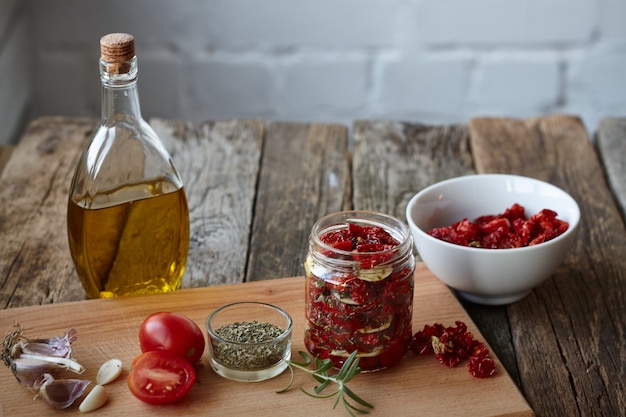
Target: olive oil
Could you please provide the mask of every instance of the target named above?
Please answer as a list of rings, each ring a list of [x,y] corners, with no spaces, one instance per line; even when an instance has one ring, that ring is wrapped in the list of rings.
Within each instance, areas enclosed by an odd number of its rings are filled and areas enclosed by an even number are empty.
[[[180,287],[186,263],[189,246],[189,215],[185,190],[182,181],[166,148],[156,133],[141,115],[137,85],[138,69],[133,35],[117,33],[101,37],[101,57],[99,63],[102,91],[102,122],[94,131],[77,163],[69,193],[67,217],[69,247],[77,274],[89,298],[106,298],[126,295],[173,291]]]
[[[105,298],[123,295],[173,291],[179,288],[184,271],[188,251],[189,233],[188,209],[185,192],[182,188],[177,191],[109,206],[89,207],[85,200],[68,202],[68,223],[69,243],[77,273],[87,293],[90,298]],[[156,184],[139,184],[131,187],[127,186],[120,192],[148,196]],[[105,198],[96,195],[96,200]]]

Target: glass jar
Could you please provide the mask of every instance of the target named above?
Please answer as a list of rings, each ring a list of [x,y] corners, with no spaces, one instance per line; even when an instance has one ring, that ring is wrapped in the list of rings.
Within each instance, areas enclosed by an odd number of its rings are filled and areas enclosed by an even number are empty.
[[[350,354],[356,350],[360,368],[364,371],[375,371],[389,367],[400,361],[408,351],[412,335],[412,322],[415,261],[413,254],[412,238],[406,225],[394,217],[370,211],[345,211],[328,215],[315,222],[310,234],[308,255],[304,264],[306,281],[305,300],[305,316],[306,320],[305,345],[308,351],[322,359],[330,358],[336,368],[340,368]]]

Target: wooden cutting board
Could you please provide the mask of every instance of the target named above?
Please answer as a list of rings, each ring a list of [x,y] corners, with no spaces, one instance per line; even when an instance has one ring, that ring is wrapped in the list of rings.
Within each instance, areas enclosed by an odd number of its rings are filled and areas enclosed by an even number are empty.
[[[109,403],[92,414],[102,417],[127,415],[135,417],[146,416],[348,416],[342,406],[332,409],[332,399],[313,399],[300,392],[298,386],[311,390],[315,383],[309,375],[297,371],[294,388],[286,393],[277,394],[289,381],[288,371],[269,381],[255,383],[233,382],[219,376],[209,367],[206,352],[197,370],[197,383],[183,400],[173,405],[155,406],[138,401],[127,388],[126,379],[131,361],[140,352],[137,336],[141,323],[146,316],[155,311],[176,311],[189,316],[204,330],[204,322],[209,313],[222,304],[237,301],[264,301],[280,306],[292,315],[294,322],[292,351],[295,359],[298,351],[303,350],[304,314],[304,277],[296,277],[250,283],[181,290],[169,294],[84,301],[0,310],[0,329],[9,329],[16,320],[31,330],[26,334],[32,338],[58,336],[72,327],[78,330],[78,340],[74,344],[74,356],[87,370],[79,378],[93,380],[99,367],[107,359],[118,358],[125,364],[121,378],[106,387],[110,398]],[[419,356],[410,352],[398,366],[380,372],[357,375],[350,383],[352,390],[374,405],[371,416],[420,416],[435,415],[458,416],[534,416],[533,412],[496,357],[498,375],[480,380],[469,375],[465,362],[455,368],[444,367],[433,356]],[[463,320],[477,339],[484,340],[470,318],[447,287],[435,278],[423,264],[418,264],[415,277],[414,331],[421,330],[425,324],[440,323],[453,326],[455,320]],[[41,400],[33,400],[33,395],[16,381],[7,367],[0,368],[0,417],[77,415],[79,400],[68,410],[62,412],[52,409]]]

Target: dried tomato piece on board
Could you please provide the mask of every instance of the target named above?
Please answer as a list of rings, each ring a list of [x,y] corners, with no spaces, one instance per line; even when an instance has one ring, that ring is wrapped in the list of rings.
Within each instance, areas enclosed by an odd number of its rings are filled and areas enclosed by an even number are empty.
[[[437,337],[441,335],[444,331],[444,326],[440,324],[436,323],[432,325],[425,324],[423,330],[416,332],[413,336],[410,346],[410,350],[421,355],[430,354],[434,354],[432,343],[432,337]]]
[[[467,332],[467,326],[462,321],[455,321],[456,326],[445,327],[441,324],[425,325],[423,330],[416,332],[413,336],[410,346],[410,350],[421,355],[432,354],[444,365],[449,367],[453,367],[460,363],[463,359],[468,359],[468,369],[471,375],[478,378],[484,378],[496,374],[495,362],[489,357],[489,353],[484,344],[474,339],[471,332]]]
[[[474,341],[475,343],[468,358],[468,369],[471,375],[478,378],[485,378],[496,374],[495,363],[492,358],[489,357],[489,350],[485,348],[483,343]]]
[[[456,327],[447,327],[442,335],[438,338],[433,335],[432,343],[435,356],[441,363],[449,367],[456,366],[462,360],[468,357],[473,344],[473,338],[471,333],[467,331],[467,326],[462,322],[456,321]]]

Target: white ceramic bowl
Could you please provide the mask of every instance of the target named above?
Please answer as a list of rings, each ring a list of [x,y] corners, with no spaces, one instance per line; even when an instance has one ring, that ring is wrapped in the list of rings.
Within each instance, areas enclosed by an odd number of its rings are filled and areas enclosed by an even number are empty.
[[[440,182],[423,189],[412,198],[407,206],[406,215],[416,248],[422,260],[434,275],[446,284],[458,291],[461,296],[473,302],[490,305],[508,304],[522,299],[535,287],[552,275],[562,262],[571,246],[580,220],[580,210],[575,200],[563,190],[548,183],[527,177],[498,174],[482,174],[459,177]],[[448,226],[464,218],[471,220],[483,215],[502,213],[515,203],[523,205],[527,218],[545,208],[558,212],[556,217],[569,223],[568,230],[552,240],[532,246],[512,249],[490,249],[460,246],[430,236],[426,232],[433,228]]]

